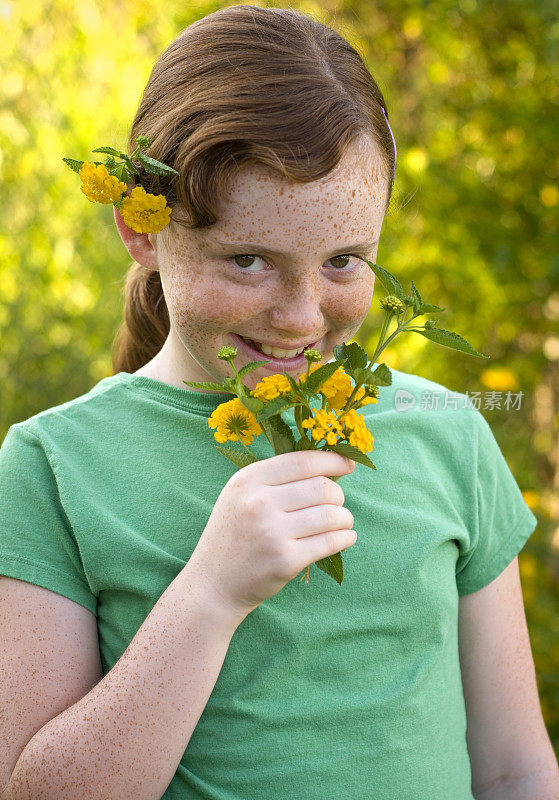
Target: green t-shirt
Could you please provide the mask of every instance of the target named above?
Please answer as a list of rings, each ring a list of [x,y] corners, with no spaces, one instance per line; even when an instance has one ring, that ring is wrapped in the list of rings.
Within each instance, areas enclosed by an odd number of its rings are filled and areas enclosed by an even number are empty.
[[[343,554],[344,578],[341,585],[312,565],[308,585],[297,576],[248,615],[235,631],[216,683],[164,798],[170,800],[406,800],[473,800],[457,633],[458,596],[475,592],[494,580],[519,552],[537,524],[482,414],[461,394],[447,393],[443,385],[392,369],[393,385],[381,388],[379,402],[360,409],[375,440],[371,456],[376,472],[358,463],[353,473],[339,479],[358,534],[357,542]],[[218,496],[237,468],[215,449],[207,416],[231,395],[194,392],[125,371],[100,381],[88,393],[11,426],[0,449],[0,573],[45,587],[86,607],[97,616],[101,658],[105,675],[118,660],[160,596],[189,560]],[[274,455],[264,434],[255,439],[250,449],[260,458]],[[438,409],[423,401],[423,391],[440,393]],[[296,430],[292,409],[283,416]]]

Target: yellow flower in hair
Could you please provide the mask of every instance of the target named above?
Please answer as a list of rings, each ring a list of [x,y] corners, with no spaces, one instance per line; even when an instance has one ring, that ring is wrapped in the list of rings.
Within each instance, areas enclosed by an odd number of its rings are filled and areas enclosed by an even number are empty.
[[[213,411],[208,420],[209,428],[217,428],[214,437],[218,442],[223,443],[229,440],[234,441],[238,440],[247,445],[251,444],[254,437],[262,434],[262,429],[251,412],[243,406],[239,398],[236,398],[221,404]]]
[[[291,391],[291,387],[286,377],[282,374],[276,374],[274,375],[265,377],[257,383],[254,389],[249,393],[253,396],[265,402],[276,398],[283,394]]]
[[[123,198],[120,211],[127,226],[139,233],[158,233],[169,223],[172,210],[167,204],[165,196],[160,194],[156,195],[146,192],[142,186],[135,186],[130,195]]]
[[[110,175],[105,165],[103,164],[96,165],[90,162],[84,162],[84,163],[78,174],[82,181],[81,190],[90,202],[98,202],[104,204],[108,204],[120,199],[127,188],[127,184],[121,181],[115,175]]]

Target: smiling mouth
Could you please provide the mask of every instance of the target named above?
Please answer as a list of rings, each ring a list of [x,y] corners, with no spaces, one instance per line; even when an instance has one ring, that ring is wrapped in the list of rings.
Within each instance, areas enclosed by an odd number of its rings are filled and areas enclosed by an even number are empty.
[[[238,334],[235,334],[247,344],[255,350],[265,355],[271,356],[274,358],[282,358],[287,359],[294,358],[301,354],[306,350],[314,346],[316,343],[310,343],[304,347],[294,350],[283,349],[269,346],[251,339],[249,339]]]

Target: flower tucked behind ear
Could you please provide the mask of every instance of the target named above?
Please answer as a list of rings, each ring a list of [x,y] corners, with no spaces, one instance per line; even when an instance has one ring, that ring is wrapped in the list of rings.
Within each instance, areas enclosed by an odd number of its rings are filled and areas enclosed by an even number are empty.
[[[84,163],[78,174],[82,181],[81,190],[90,202],[98,202],[104,204],[108,204],[120,199],[127,189],[127,184],[121,181],[115,175],[110,175],[105,165],[103,164],[96,165],[91,162],[84,162]]]
[[[120,211],[127,226],[139,233],[158,233],[170,222],[171,208],[167,205],[166,198],[162,195],[147,194],[142,186],[135,186],[130,195],[123,198]]]
[[[148,136],[139,135],[134,138],[138,146],[130,156],[111,147],[106,146],[97,148],[92,151],[107,154],[105,163],[82,161],[66,157],[62,159],[82,180],[81,190],[91,202],[112,203],[120,211],[127,226],[138,233],[159,233],[170,221],[172,210],[167,204],[166,196],[160,194],[156,195],[147,193],[141,185],[135,186],[127,196],[129,184],[134,183],[134,176],[140,174],[133,160],[137,159],[147,173],[166,177],[179,176],[178,171],[153,158],[141,153],[140,150],[149,147],[151,142]],[[115,157],[122,159],[118,162]]]

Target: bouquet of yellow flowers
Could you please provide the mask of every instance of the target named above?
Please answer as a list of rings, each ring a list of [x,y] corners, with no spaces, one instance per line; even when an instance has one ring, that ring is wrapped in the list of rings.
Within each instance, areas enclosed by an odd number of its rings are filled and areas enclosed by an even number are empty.
[[[392,384],[391,371],[384,362],[373,368],[381,352],[401,332],[416,332],[436,343],[479,357],[487,358],[456,333],[437,327],[434,321],[429,319],[422,325],[412,324],[418,316],[440,312],[445,309],[424,302],[412,280],[410,293],[406,294],[397,278],[381,267],[365,259],[386,290],[391,293],[380,301],[386,315],[373,357],[369,360],[365,351],[356,342],[334,347],[334,360],[319,366],[322,354],[312,347],[304,351],[308,369],[296,381],[285,372],[265,377],[250,392],[242,382],[244,375],[270,361],[252,361],[237,371],[233,363],[237,353],[237,347],[226,346],[219,349],[218,357],[228,362],[234,374],[222,383],[182,381],[190,387],[229,392],[236,398],[219,405],[208,419],[209,428],[215,429],[216,448],[239,468],[259,460],[248,448],[255,436],[265,434],[275,455],[309,449],[334,451],[372,469],[377,469],[366,453],[372,451],[374,440],[359,409],[368,403],[378,403],[379,387]],[[341,584],[344,577],[341,552],[315,562],[317,566]],[[280,414],[292,407],[299,436],[298,440]],[[319,400],[322,408],[311,408],[309,403],[311,396]],[[387,337],[390,324],[396,317],[397,329]],[[309,582],[309,566],[300,579]],[[228,445],[228,441],[239,442],[240,446]]]

